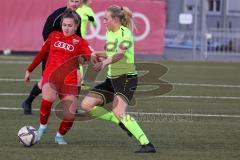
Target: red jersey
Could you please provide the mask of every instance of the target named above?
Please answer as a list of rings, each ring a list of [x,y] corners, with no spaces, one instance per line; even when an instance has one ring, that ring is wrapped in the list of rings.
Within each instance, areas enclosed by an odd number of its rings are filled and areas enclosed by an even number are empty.
[[[43,84],[52,80],[49,79],[53,79],[54,82],[56,78],[57,79],[61,78],[64,83],[71,84],[77,84],[77,74],[78,60],[79,56],[81,56],[87,61],[90,59],[92,50],[89,46],[88,42],[81,38],[76,35],[73,35],[69,37],[64,36],[62,32],[52,32],[49,36],[45,43],[38,54],[37,55],[30,66],[29,65],[28,71],[31,72],[40,64],[44,57],[48,55],[47,64],[46,62],[46,67],[43,73]]]

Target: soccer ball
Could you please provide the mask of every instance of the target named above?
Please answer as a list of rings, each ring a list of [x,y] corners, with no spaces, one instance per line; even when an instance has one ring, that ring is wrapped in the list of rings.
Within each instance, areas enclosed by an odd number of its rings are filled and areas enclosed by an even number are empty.
[[[34,127],[30,126],[25,126],[21,128],[18,132],[18,137],[19,143],[25,145],[23,146],[29,147],[35,144],[37,140],[37,131]]]

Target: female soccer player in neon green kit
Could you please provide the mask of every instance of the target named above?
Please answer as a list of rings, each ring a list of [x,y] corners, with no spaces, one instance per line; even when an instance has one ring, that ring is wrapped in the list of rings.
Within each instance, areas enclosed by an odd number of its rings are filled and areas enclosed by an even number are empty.
[[[126,127],[136,139],[140,142],[141,146],[140,150],[136,151],[136,153],[155,153],[156,151],[154,147],[150,142],[136,121],[133,117],[126,113],[127,108],[132,98],[137,86],[137,73],[135,69],[134,58],[134,44],[133,35],[131,30],[132,26],[132,13],[127,7],[111,6],[106,11],[104,19],[104,23],[108,30],[106,34],[106,42],[105,51],[93,52],[93,55],[102,57],[106,57],[104,61],[95,63],[94,68],[97,72],[103,70],[103,68],[108,67],[108,71],[106,80],[102,83],[98,85],[89,92],[83,100],[81,104],[82,109],[89,112],[92,116],[100,108],[95,106],[105,105],[111,103],[112,103],[112,111],[102,115],[106,118],[111,112],[114,116],[108,120],[113,121],[120,123]]]

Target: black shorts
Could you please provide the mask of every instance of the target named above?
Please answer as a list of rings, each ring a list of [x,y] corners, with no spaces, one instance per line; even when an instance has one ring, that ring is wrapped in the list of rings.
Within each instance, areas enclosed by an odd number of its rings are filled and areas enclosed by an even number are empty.
[[[103,98],[103,102],[104,101],[102,105],[106,104],[111,103],[116,95],[120,95],[126,100],[129,105],[133,97],[135,91],[137,87],[138,81],[138,76],[136,75],[122,75],[117,78],[108,78],[102,83],[94,87],[90,92],[90,93],[94,93],[99,95]]]

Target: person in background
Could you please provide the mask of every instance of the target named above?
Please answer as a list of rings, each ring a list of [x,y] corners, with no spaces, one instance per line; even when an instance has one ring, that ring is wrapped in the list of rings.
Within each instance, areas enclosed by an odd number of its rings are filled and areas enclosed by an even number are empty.
[[[82,37],[85,38],[86,38],[87,31],[89,22],[91,22],[95,28],[97,24],[96,25],[95,15],[92,9],[89,5],[89,0],[82,0],[80,5],[76,11],[79,15],[80,16],[82,21],[81,24],[80,28],[81,28]]]

